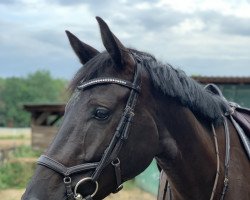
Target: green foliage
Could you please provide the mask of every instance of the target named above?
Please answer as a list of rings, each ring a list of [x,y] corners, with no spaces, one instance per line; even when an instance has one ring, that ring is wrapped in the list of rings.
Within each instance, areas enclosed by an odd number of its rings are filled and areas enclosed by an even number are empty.
[[[28,103],[61,103],[66,101],[67,97],[65,88],[66,88],[67,81],[60,79],[54,79],[48,71],[38,71],[24,78],[20,78],[14,77],[4,79],[0,78],[0,126],[7,126],[22,127],[29,126],[30,117],[28,113],[23,110],[23,104]]]
[[[13,188],[24,188],[29,181],[35,169],[36,165],[36,163],[30,162],[21,162],[15,159],[20,158],[37,158],[42,153],[39,151],[35,151],[29,146],[27,146],[23,145],[16,148],[12,153],[10,162],[4,163],[4,164],[0,166],[0,189]]]
[[[18,140],[23,139],[26,137],[23,135],[0,135],[0,140]]]
[[[13,156],[16,158],[32,157],[38,157],[40,156],[42,152],[41,152],[37,150],[33,150],[31,146],[22,145],[22,146],[17,147],[13,153]]]
[[[30,180],[33,174],[36,167],[36,162],[32,163],[30,162],[26,163],[24,162],[16,161],[14,162],[9,162],[4,164],[0,166],[0,191],[1,189],[14,188],[25,188],[27,184]],[[42,152],[32,150],[31,146],[26,146],[24,145],[16,148],[12,155],[12,159],[19,158],[31,157],[35,157],[37,158],[41,153]],[[135,188],[136,186],[134,180],[130,180],[124,183],[124,189],[127,190],[131,190]]]
[[[6,163],[0,167],[0,189],[13,188],[25,188],[31,177],[34,171],[35,167],[35,162],[34,164],[26,163],[15,162],[11,163]]]

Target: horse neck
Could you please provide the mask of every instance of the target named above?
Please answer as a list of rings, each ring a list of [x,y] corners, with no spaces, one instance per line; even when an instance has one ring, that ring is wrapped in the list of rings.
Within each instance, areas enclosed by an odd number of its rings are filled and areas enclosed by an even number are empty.
[[[156,158],[159,164],[166,173],[170,182],[170,184],[173,190],[174,199],[208,199],[211,194],[216,170],[216,158],[212,133],[211,125],[200,122],[190,110],[180,105],[172,100],[163,100],[165,101],[158,104],[161,108],[161,114],[158,118],[159,120],[159,126],[160,146],[161,152]],[[162,108],[167,108],[163,113]]]

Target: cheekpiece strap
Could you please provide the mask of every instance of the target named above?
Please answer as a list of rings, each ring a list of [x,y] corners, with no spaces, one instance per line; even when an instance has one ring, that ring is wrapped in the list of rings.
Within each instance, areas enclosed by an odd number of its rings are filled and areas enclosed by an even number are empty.
[[[98,78],[92,79],[83,83],[83,84],[78,86],[77,88],[80,90],[84,90],[90,87],[95,85],[106,84],[116,84],[127,87],[128,88],[132,89],[138,92],[140,91],[140,87],[138,85],[134,85],[134,84],[128,81],[120,79],[114,78],[110,78],[106,77],[108,78]]]

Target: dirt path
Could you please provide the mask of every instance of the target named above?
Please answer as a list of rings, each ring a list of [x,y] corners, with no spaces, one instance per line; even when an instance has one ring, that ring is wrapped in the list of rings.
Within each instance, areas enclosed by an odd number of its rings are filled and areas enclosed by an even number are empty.
[[[114,199],[121,200],[154,200],[157,198],[147,193],[142,191],[142,190],[135,188],[137,189],[125,190],[118,192],[120,193],[110,195],[110,196],[104,199],[108,200],[116,200]],[[24,191],[24,189],[7,189],[5,190],[0,190],[0,195],[1,199],[6,200],[20,200],[21,197]]]
[[[0,190],[0,195],[1,199],[6,200],[20,200],[21,198],[22,193],[23,195],[24,190],[22,189],[7,189],[5,190]]]
[[[116,194],[112,194],[106,198],[104,199],[111,200],[116,200],[114,199],[121,200],[155,200],[156,198],[156,197],[152,195],[137,188],[129,190],[123,190]]]
[[[22,145],[30,145],[31,143],[31,129],[29,128],[0,128],[0,149],[8,149],[14,147],[16,147]]]
[[[30,141],[28,141],[20,139],[3,139],[5,140],[0,140],[0,149],[9,149],[7,148],[17,147],[23,145],[30,145]]]

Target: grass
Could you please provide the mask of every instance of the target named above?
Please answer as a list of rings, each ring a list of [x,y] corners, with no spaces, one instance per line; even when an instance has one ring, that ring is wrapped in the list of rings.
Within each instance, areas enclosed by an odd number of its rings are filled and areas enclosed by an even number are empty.
[[[7,162],[0,166],[0,190],[10,188],[17,188],[15,189],[25,188],[28,182],[29,182],[34,171],[36,166],[36,163],[14,162]],[[11,159],[20,158],[33,158],[31,157],[37,158],[42,153],[39,151],[35,151],[29,146],[24,145],[17,147],[11,154]],[[124,183],[124,190],[131,190],[135,188],[136,186],[133,180],[131,180]]]
[[[28,183],[33,173],[35,168],[35,164],[25,163],[15,162],[17,163],[6,163],[0,167],[0,189],[13,188],[25,188],[27,183]]]
[[[15,139],[22,140],[26,138],[26,136],[24,135],[5,135],[1,136],[0,134],[0,140],[17,140]]]
[[[15,162],[7,162],[0,166],[0,189],[13,188],[24,188],[29,181],[35,169],[36,163]],[[41,153],[42,152],[31,150],[33,149],[29,146],[22,145],[22,146],[17,147],[12,153],[10,157],[13,159],[18,158],[36,157],[37,158]]]
[[[26,187],[32,176],[36,167],[36,163],[28,162],[24,162],[21,158],[37,158],[43,152],[35,151],[29,146],[25,145],[21,145],[12,152],[10,156],[10,162],[7,162],[0,166],[0,199],[7,199],[1,196],[2,192],[10,190],[12,194],[16,189],[22,189]],[[0,140],[20,140],[29,141],[30,137],[29,130],[14,131],[6,129],[0,129]],[[133,190],[136,186],[133,180],[131,180],[124,183],[124,190],[127,191]],[[10,198],[11,195],[7,195],[11,200],[15,198]],[[14,199],[20,199],[20,197]]]
[[[14,150],[14,151],[12,156],[16,158],[34,157],[38,157],[40,156],[42,152],[35,150],[32,149],[31,146],[23,145],[18,147]]]
[[[11,136],[16,137],[17,135],[17,137],[21,135],[25,137],[30,138],[31,134],[31,129],[29,128],[6,128],[0,127],[0,137]]]

